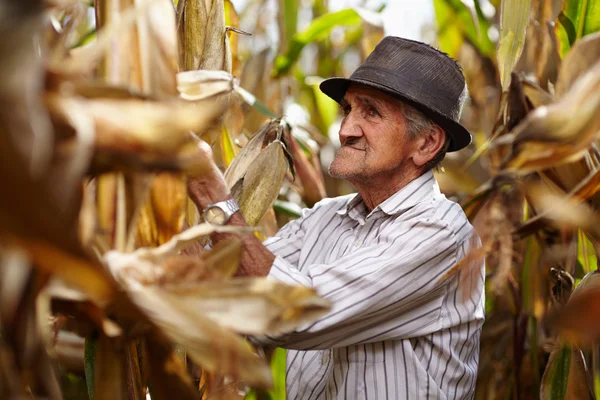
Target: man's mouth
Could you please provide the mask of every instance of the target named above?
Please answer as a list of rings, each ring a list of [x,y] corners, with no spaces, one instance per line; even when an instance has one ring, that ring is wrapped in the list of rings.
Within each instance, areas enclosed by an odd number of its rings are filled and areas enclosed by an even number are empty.
[[[345,148],[359,151],[363,151],[367,150],[365,148],[353,145],[344,145],[340,148]]]

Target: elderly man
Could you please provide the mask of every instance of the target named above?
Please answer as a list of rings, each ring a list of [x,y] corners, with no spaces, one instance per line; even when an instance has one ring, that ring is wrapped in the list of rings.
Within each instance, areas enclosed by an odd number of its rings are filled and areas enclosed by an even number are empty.
[[[341,147],[329,169],[330,175],[350,181],[358,190],[358,194],[327,199],[304,211],[302,217],[284,226],[276,236],[261,243],[249,234],[243,240],[245,249],[239,273],[248,276],[267,276],[286,283],[309,286],[333,303],[333,308],[327,315],[310,325],[282,337],[269,339],[272,344],[287,348],[287,391],[289,399],[460,399],[473,397],[478,364],[480,332],[484,316],[484,271],[482,262],[453,274],[446,274],[465,255],[476,236],[461,208],[441,194],[431,171],[449,151],[457,151],[470,143],[471,135],[458,121],[467,90],[460,67],[449,57],[426,44],[395,37],[386,37],[349,79],[333,78],[322,82],[320,89],[340,104],[345,115],[339,134]],[[227,224],[245,225],[216,166],[213,174],[188,182],[189,192],[199,208],[219,212]]]

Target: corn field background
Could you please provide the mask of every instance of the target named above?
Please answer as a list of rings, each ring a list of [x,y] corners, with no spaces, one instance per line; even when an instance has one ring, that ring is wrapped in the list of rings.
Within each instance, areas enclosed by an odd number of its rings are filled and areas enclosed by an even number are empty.
[[[310,289],[284,285],[261,278],[234,277],[243,248],[234,238],[207,250],[208,235],[218,230],[265,237],[324,197],[350,193],[353,188],[324,174],[335,149],[340,114],[337,105],[317,89],[322,78],[349,75],[383,37],[381,8],[354,7],[331,12],[328,0],[248,0],[236,6],[230,0],[28,0],[0,2],[0,394],[1,399],[273,399],[285,399],[285,351],[253,348],[247,336],[284,333],[326,313],[330,305]],[[460,61],[471,93],[461,121],[475,136],[470,148],[448,156],[436,175],[443,193],[460,203],[482,238],[482,245],[452,269],[468,268],[470,258],[487,258],[486,319],[482,335],[476,399],[593,399],[600,396],[600,276],[597,272],[600,234],[600,32],[600,0],[433,0],[435,19],[429,29],[433,44]],[[206,173],[209,163],[198,141],[208,142],[252,230],[204,224],[186,192],[186,177]]]

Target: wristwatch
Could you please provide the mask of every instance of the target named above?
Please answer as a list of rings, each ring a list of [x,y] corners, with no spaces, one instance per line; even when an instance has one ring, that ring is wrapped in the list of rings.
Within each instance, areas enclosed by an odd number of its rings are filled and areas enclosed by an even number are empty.
[[[222,225],[226,224],[234,213],[240,210],[239,206],[235,199],[230,199],[222,201],[216,203],[210,204],[203,210],[202,214],[205,221],[212,224],[218,225]]]

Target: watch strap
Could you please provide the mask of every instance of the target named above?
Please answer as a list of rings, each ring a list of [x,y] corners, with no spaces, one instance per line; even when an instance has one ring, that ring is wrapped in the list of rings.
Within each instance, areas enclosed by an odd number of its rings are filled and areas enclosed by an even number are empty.
[[[207,211],[212,208],[219,208],[224,212],[225,216],[225,224],[229,221],[232,215],[236,212],[240,210],[240,207],[235,199],[231,198],[223,201],[220,201],[216,203],[210,204],[205,208],[203,212],[203,216],[206,220],[205,216]]]

